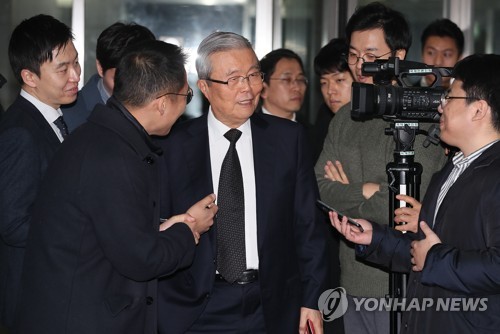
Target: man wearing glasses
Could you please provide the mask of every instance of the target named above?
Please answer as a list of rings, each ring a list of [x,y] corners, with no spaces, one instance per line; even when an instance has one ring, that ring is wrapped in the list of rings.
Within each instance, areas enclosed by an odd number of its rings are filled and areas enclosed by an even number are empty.
[[[403,314],[400,333],[441,333],[443,329],[450,333],[498,333],[500,322],[498,315],[500,304],[500,272],[499,268],[500,226],[500,104],[496,94],[500,88],[500,55],[472,55],[458,62],[452,73],[454,80],[439,106],[441,139],[450,146],[457,147],[459,151],[432,180],[422,203],[418,234],[409,233],[403,234],[378,224],[361,219],[357,221],[365,228],[363,233],[349,228],[344,219],[341,223],[335,215],[331,215],[332,224],[350,241],[357,244],[356,254],[363,259],[400,272],[409,272],[406,310]],[[420,306],[410,308],[409,303]]]
[[[278,49],[272,51],[263,57],[260,61],[261,70],[264,74],[263,88],[261,93],[262,107],[262,112],[294,121],[297,121],[307,127],[308,123],[305,119],[301,118],[298,113],[303,103],[308,81],[306,77],[301,58],[293,51],[286,49]]]
[[[192,261],[199,238],[212,225],[217,206],[213,203],[215,195],[208,192],[195,200],[182,213],[167,220],[159,219],[159,157],[161,150],[153,142],[150,136],[164,136],[183,112],[193,93],[188,86],[184,66],[186,57],[179,47],[156,40],[150,40],[137,45],[134,49],[128,49],[117,65],[114,90],[106,106],[98,104],[86,123],[66,140],[56,154],[48,170],[37,201],[28,239],[16,333],[52,334],[57,333],[97,333],[132,334],[157,333],[157,278],[189,265]]]
[[[159,294],[159,332],[167,334],[198,333],[305,333],[307,320],[311,321],[317,333],[322,333],[322,322],[317,303],[320,295],[325,290],[326,266],[324,260],[326,226],[315,205],[318,193],[303,127],[287,120],[255,112],[263,85],[263,77],[258,60],[248,40],[237,34],[226,32],[215,32],[204,39],[199,47],[196,65],[198,73],[198,87],[210,103],[209,112],[201,117],[179,124],[164,142],[164,158],[163,209],[167,216],[174,212],[183,212],[194,199],[205,193],[216,192],[219,210],[213,228],[201,237],[193,263],[189,268],[160,281]]]
[[[367,121],[354,121],[351,116],[349,104],[339,110],[330,124],[323,148],[315,168],[316,176],[322,200],[350,217],[362,218],[382,224],[389,224],[389,192],[386,165],[394,160],[395,140],[384,132],[391,125],[380,118]],[[362,64],[380,59],[386,59],[392,56],[404,59],[411,44],[411,37],[408,23],[402,14],[376,2],[358,8],[348,22],[346,29],[346,36],[349,47],[347,61],[355,81],[369,84],[373,84],[373,77],[362,75]],[[353,298],[373,297],[384,298],[389,292],[389,276],[387,272],[357,259],[352,244],[341,240],[339,252],[341,269],[340,282],[347,292],[350,305],[355,305]],[[381,333],[385,334],[389,332],[389,313],[385,311],[371,311],[349,307],[343,318],[346,333]],[[417,136],[414,144],[415,160],[423,166],[420,189],[420,194],[424,194],[433,173],[441,168],[446,160],[443,149],[437,146],[432,145],[426,149],[422,146],[425,136]]]

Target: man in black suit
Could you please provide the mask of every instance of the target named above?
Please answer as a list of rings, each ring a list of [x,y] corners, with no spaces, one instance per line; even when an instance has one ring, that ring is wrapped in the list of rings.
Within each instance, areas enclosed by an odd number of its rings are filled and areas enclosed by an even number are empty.
[[[129,50],[117,65],[114,94],[105,105],[97,105],[88,121],[64,143],[49,166],[36,203],[35,213],[29,235],[22,281],[22,292],[16,328],[21,333],[121,334],[125,333],[150,334],[156,333],[157,301],[157,278],[189,265],[192,261],[199,237],[212,224],[217,208],[213,203],[215,195],[207,193],[195,200],[184,210],[185,214],[172,217],[160,226],[159,203],[159,155],[161,151],[152,141],[150,135],[165,136],[192,97],[184,67],[185,55],[179,47],[152,39]]]
[[[499,310],[500,306],[500,191],[500,102],[496,94],[500,89],[500,55],[472,55],[458,62],[452,73],[454,80],[449,89],[441,96],[441,105],[438,109],[441,114],[440,125],[442,141],[461,150],[432,179],[422,204],[418,234],[409,233],[403,234],[391,228],[359,219],[365,231],[361,233],[355,228],[347,226],[346,218],[340,222],[335,214],[331,213],[332,224],[349,240],[360,245],[356,247],[357,256],[399,272],[411,272],[408,281],[406,300],[408,310],[402,314],[401,333],[441,333],[444,329],[451,333],[497,333],[500,326]]]
[[[219,211],[213,228],[201,238],[193,263],[190,267],[160,281],[159,300],[159,333],[286,333],[305,332],[307,318],[311,320],[317,333],[322,333],[322,322],[317,299],[325,289],[326,265],[324,261],[326,224],[321,226],[321,214],[315,204],[318,192],[304,130],[299,124],[280,118],[254,112],[262,89],[262,75],[257,58],[248,40],[237,34],[226,32],[215,32],[204,39],[199,47],[196,65],[199,77],[198,86],[210,103],[209,112],[199,118],[179,124],[165,141],[164,171],[168,178],[162,185],[164,191],[163,208],[168,214],[185,210],[194,199],[207,192],[217,192]],[[226,199],[226,163],[229,156],[238,161],[233,181],[229,183],[232,196]],[[241,223],[228,234],[226,227]],[[234,237],[241,238],[239,242],[227,242]],[[228,262],[227,256],[239,254]],[[236,144],[230,135],[236,134]]]
[[[78,60],[78,55],[72,41],[73,37],[69,27],[52,17],[45,15],[39,15],[23,21],[14,30],[11,36],[8,52],[12,69],[22,88],[20,94],[3,116],[0,125],[0,287],[0,322],[8,328],[12,327],[15,307],[17,303],[26,239],[32,219],[33,205],[48,164],[64,139],[65,133],[55,124],[63,117],[59,106],[72,102],[76,99],[81,70]]]

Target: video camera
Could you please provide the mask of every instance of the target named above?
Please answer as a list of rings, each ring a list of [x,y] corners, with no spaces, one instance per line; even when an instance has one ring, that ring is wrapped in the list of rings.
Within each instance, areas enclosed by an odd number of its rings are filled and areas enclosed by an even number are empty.
[[[396,57],[392,57],[387,60],[377,60],[373,62],[362,63],[362,73],[366,75],[373,75],[375,85],[354,82],[352,85],[351,116],[356,119],[363,120],[381,117],[387,120],[401,119],[406,120],[419,120],[438,123],[440,116],[437,110],[440,103],[441,96],[444,90],[441,86],[442,78],[451,75],[452,68],[436,67],[417,62],[401,60]],[[431,87],[409,87],[404,80],[409,76],[423,76],[431,74],[436,78]],[[395,79],[400,86],[395,86],[390,83]]]

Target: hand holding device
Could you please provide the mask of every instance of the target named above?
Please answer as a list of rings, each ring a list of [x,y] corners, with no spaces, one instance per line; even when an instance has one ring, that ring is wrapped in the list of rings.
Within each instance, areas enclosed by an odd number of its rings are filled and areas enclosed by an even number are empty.
[[[324,212],[328,213],[328,212],[332,211],[337,213],[339,220],[343,220],[342,219],[344,216],[344,214],[340,213],[340,212],[322,201],[318,199],[316,202]],[[355,221],[348,217],[348,223],[355,226],[362,232],[364,232],[364,230],[361,224]]]

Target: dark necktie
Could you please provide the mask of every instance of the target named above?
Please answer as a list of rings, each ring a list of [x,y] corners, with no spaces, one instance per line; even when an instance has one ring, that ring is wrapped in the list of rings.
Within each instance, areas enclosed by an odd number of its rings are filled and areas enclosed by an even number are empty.
[[[63,116],[59,116],[54,122],[54,123],[59,129],[64,140],[69,134],[67,125],[65,122],[63,118]]]
[[[238,279],[246,269],[245,236],[244,201],[243,181],[240,163],[236,149],[236,143],[242,133],[236,129],[230,129],[224,136],[230,141],[230,145],[222,164],[219,182],[217,204],[219,208],[217,215],[217,269],[227,282],[232,283]]]

